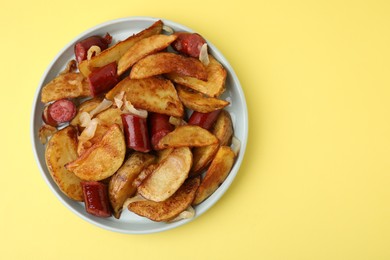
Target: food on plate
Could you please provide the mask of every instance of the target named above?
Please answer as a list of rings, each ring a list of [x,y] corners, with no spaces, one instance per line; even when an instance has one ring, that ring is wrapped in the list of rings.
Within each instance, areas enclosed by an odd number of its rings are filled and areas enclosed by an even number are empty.
[[[203,128],[208,130],[212,127],[221,111],[222,110],[217,110],[210,112],[206,113],[202,113],[197,111],[193,111],[188,121],[188,124],[193,125],[199,126]]]
[[[190,176],[194,176],[200,174],[207,168],[214,157],[220,146],[229,146],[231,142],[233,135],[233,126],[230,115],[226,110],[222,110],[219,114],[211,130],[211,131],[218,139],[220,143],[202,147],[196,147],[192,149],[193,155],[193,165],[190,172]]]
[[[49,105],[45,107],[43,114],[43,118],[44,122],[50,125],[54,126],[58,126],[58,125],[63,123],[70,122],[76,115],[77,110],[76,106],[71,100],[67,99],[61,99],[55,101]]]
[[[196,78],[202,80],[207,80],[208,74],[205,66],[197,59],[190,57],[186,57],[178,54],[167,52],[160,52],[158,53],[149,55],[135,63],[132,68],[130,74],[130,78],[135,79],[141,79],[164,74],[169,73],[176,73],[183,76],[187,76]]]
[[[206,80],[202,80],[195,77],[185,76],[178,73],[168,73],[166,76],[175,83],[183,85],[211,97],[218,97],[225,91],[225,87],[226,77],[227,73],[224,67],[211,55],[209,55],[209,63],[206,67],[207,75],[208,75]]]
[[[150,130],[151,143],[152,147],[156,150],[156,147],[161,138],[163,137],[172,131],[173,131],[174,127],[173,126],[169,121],[170,116],[162,114],[156,113],[151,113],[149,117]]]
[[[113,62],[106,65],[96,69],[91,72],[88,77],[88,81],[91,95],[94,96],[94,97],[106,92],[111,89],[117,84],[119,80],[117,74],[117,63]]]
[[[132,202],[128,205],[128,209],[136,214],[146,217],[154,221],[160,222],[163,221],[167,222],[173,219],[190,206],[194,198],[195,194],[200,182],[198,178],[192,178],[185,181],[184,183],[174,194],[164,201],[158,202],[147,200],[140,200]]]
[[[163,201],[167,199],[178,190],[187,178],[190,169],[192,164],[192,153],[189,147],[183,147],[174,149],[163,161],[162,160],[154,170],[141,184],[138,188],[138,193],[148,200],[157,201],[155,202]]]
[[[235,154],[231,148],[227,146],[221,146],[218,151],[216,155],[212,161],[207,171],[205,176],[202,180],[200,185],[197,191],[193,204],[195,205],[199,204],[211,195],[222,183],[228,175],[234,163],[235,158]]]
[[[90,96],[90,92],[89,85],[86,79],[80,73],[74,72],[70,72],[68,73],[63,73],[59,75],[52,80],[43,87],[41,93],[41,102],[46,103],[60,99],[69,98],[87,97]]]
[[[137,80],[127,77],[122,80],[110,91],[106,94],[106,98],[113,101],[115,97],[123,91],[126,93],[124,99],[130,102],[134,107],[157,113],[165,114],[171,116],[182,117],[184,113],[184,108],[177,94],[175,87],[172,82],[166,79],[157,77],[153,77]]]
[[[125,137],[125,140],[127,147],[136,151],[144,152],[148,152],[151,150],[151,146],[150,142],[149,137],[147,122],[146,118],[143,118],[136,115],[130,114],[121,114],[121,115]]]
[[[95,46],[99,47],[100,51],[107,49],[112,40],[112,39],[111,35],[107,33],[104,37],[102,37],[98,35],[91,36],[87,38],[76,43],[74,47],[74,51],[76,60],[79,64],[82,61],[87,59],[88,51],[91,47]]]
[[[45,157],[46,164],[51,175],[58,188],[67,196],[72,199],[78,201],[83,201],[83,194],[81,186],[82,180],[73,173],[66,169],[65,165],[78,157],[76,150],[77,148],[77,130],[72,126],[68,126],[63,129],[58,131],[52,135],[46,146]]]
[[[122,209],[123,205],[126,199],[133,196],[137,192],[137,187],[133,185],[134,180],[136,179],[142,170],[151,164],[155,160],[155,156],[147,153],[133,152],[128,158],[119,169],[112,177],[109,182],[108,190],[109,198],[115,217],[119,219]]]
[[[174,147],[174,148],[181,147],[198,147],[205,146],[218,143],[218,139],[211,133],[207,130],[201,127],[193,125],[185,125],[177,127],[171,132],[166,135],[160,139],[156,146],[156,149],[164,149]]]
[[[183,54],[185,54],[191,56],[195,58],[198,58],[202,47],[206,42],[204,38],[200,35],[198,33],[180,32],[176,32],[175,35],[177,35],[177,39],[173,42],[172,47],[177,51]]]
[[[225,90],[226,70],[212,55],[207,53],[207,42],[198,34],[163,30],[163,21],[157,21],[147,28],[123,40],[113,39],[108,32],[104,37],[95,35],[78,41],[74,47],[75,57],[67,64],[67,68],[42,88],[41,101],[45,104],[42,114],[43,124],[38,133],[43,144],[47,142],[45,153],[46,164],[54,181],[62,192],[71,199],[85,203],[86,212],[97,217],[114,217],[119,219],[125,209],[154,221],[170,222],[195,216],[196,208],[191,206],[199,204],[213,193],[229,174],[239,149],[232,151],[233,123],[228,111],[230,102],[220,96]]]
[[[101,182],[95,181],[82,181],[81,184],[83,192],[86,210],[88,213],[98,217],[109,217],[112,215],[108,198],[107,189],[107,185]]]
[[[142,31],[134,35],[129,36],[127,39],[123,40],[103,51],[98,55],[96,55],[89,60],[85,60],[78,64],[79,69],[82,74],[86,77],[88,76],[90,72],[97,68],[99,68],[113,62],[118,62],[122,56],[126,53],[126,51],[139,41],[145,38],[149,37],[153,35],[160,34],[162,30],[163,24],[162,20],[157,20],[154,24]]]
[[[124,160],[126,150],[123,132],[117,124],[113,124],[107,131],[99,141],[94,144],[76,159],[66,164],[66,168],[80,178],[89,181],[99,181],[107,178],[113,175],[121,166]]]
[[[141,40],[136,43],[130,48],[127,51],[120,59],[118,62],[118,75],[121,75],[138,61],[148,55],[155,53],[164,49],[168,47],[177,37],[176,35],[169,35],[157,34]]]
[[[192,110],[203,113],[208,113],[213,111],[222,109],[230,104],[228,101],[211,97],[206,96],[201,93],[192,91],[183,86],[177,85],[176,87],[178,95],[184,106]]]

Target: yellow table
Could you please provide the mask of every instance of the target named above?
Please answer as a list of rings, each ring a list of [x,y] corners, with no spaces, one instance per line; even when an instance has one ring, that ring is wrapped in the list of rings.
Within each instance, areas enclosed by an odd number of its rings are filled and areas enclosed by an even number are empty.
[[[8,1],[0,8],[2,97],[0,105],[2,151],[0,159],[2,186],[0,190],[0,259],[365,259],[390,259],[390,122],[390,79],[389,75],[390,67],[390,3],[386,1],[249,1],[198,1],[194,2],[172,1],[48,1],[36,0],[23,3]],[[30,120],[33,97],[42,75],[51,61],[64,45],[86,30],[105,21],[128,16],[148,16],[165,18],[185,25],[197,31],[208,39],[223,53],[237,73],[247,98],[249,117],[249,142],[241,169],[229,190],[217,204],[194,222],[169,231],[147,235],[126,235],[107,231],[89,224],[65,208],[49,189],[41,176],[33,156],[30,135]]]

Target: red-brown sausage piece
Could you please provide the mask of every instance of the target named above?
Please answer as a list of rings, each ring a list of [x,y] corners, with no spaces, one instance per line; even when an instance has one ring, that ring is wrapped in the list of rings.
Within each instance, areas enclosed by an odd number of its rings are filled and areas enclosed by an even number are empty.
[[[207,113],[203,113],[195,111],[192,113],[188,121],[188,124],[192,125],[196,125],[206,129],[209,130],[211,129],[221,111],[222,110],[217,110]]]
[[[131,114],[122,114],[121,116],[125,135],[125,139],[127,147],[136,151],[143,152],[149,152],[151,149],[147,123],[147,119]]]
[[[116,62],[112,62],[112,63],[106,65],[100,68],[98,68],[94,70],[89,74],[88,79],[91,94],[95,97],[103,93],[108,91],[114,87],[119,81],[119,79],[117,75],[117,66]]]
[[[203,37],[196,33],[180,32],[175,33],[178,35],[177,39],[172,43],[172,47],[177,51],[180,53],[188,55],[195,58],[198,58],[200,53],[201,48],[204,43],[206,43],[205,39]]]
[[[85,206],[86,210],[88,213],[98,217],[110,217],[112,213],[111,214],[110,206],[108,198],[108,192],[107,185],[96,181],[86,181],[81,183],[84,196]]]
[[[42,113],[42,120],[48,125],[54,126],[54,127],[58,126],[58,124],[50,115],[49,110],[49,106],[45,106],[45,107]]]
[[[74,49],[76,60],[79,63],[84,60],[87,59],[87,56],[89,48],[95,45],[100,47],[101,51],[107,49],[112,40],[112,39],[111,35],[107,33],[105,37],[97,36],[92,36],[80,41],[75,44]]]
[[[151,139],[151,143],[154,150],[156,148],[155,147],[161,138],[163,137],[174,129],[173,125],[169,123],[169,120],[170,116],[162,114],[156,113],[151,113],[148,118],[149,118],[150,129]]]
[[[46,118],[47,122],[45,120],[45,115],[43,115],[44,117],[44,121],[49,124],[55,126],[59,124],[71,121],[75,116],[77,111],[76,105],[70,100],[68,99],[61,99],[54,102],[47,107],[47,114]],[[52,122],[55,121],[56,123]]]

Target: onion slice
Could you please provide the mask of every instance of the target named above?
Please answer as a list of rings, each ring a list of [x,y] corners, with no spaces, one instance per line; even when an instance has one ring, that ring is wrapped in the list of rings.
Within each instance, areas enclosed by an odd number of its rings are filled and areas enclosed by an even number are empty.
[[[195,215],[195,209],[191,206],[190,205],[187,209],[182,212],[176,217],[169,221],[167,222],[174,222],[184,219],[189,219],[194,217]]]
[[[91,118],[95,117],[93,116],[109,108],[113,103],[112,101],[105,99],[104,98],[100,104],[99,102],[99,105],[89,113]]]
[[[173,34],[174,32],[173,28],[170,27],[166,25],[163,25],[162,30],[168,33],[169,34]]]
[[[235,136],[233,136],[232,139],[232,149],[236,156],[237,156],[240,150],[241,146],[241,141]]]
[[[49,125],[44,124],[44,125],[41,126],[38,133],[40,141],[42,144],[46,144],[48,140],[48,138],[54,134],[57,130],[58,129],[54,127]]]
[[[91,120],[82,132],[79,137],[79,140],[82,141],[87,141],[93,138],[95,134],[96,130],[97,127],[99,123],[99,119],[95,118]]]
[[[148,114],[147,110],[137,109],[132,105],[130,101],[126,100],[124,104],[124,109],[122,111],[125,113],[130,113],[134,115],[138,116],[142,118],[147,118]]]
[[[89,60],[94,56],[98,55],[101,51],[101,48],[99,46],[95,45],[91,46],[88,50],[87,55],[87,60]]]
[[[114,98],[114,102],[116,106],[120,109],[122,108],[124,102],[123,101],[124,96],[125,92],[123,91],[121,91],[121,92],[117,94]]]
[[[204,43],[201,48],[200,50],[199,59],[205,66],[208,66],[210,61],[209,60],[208,51],[208,47],[207,43]]]
[[[141,201],[145,201],[146,199],[140,195],[138,194],[133,197],[126,199],[123,205],[123,208],[127,208],[129,205],[130,204],[134,202]]]

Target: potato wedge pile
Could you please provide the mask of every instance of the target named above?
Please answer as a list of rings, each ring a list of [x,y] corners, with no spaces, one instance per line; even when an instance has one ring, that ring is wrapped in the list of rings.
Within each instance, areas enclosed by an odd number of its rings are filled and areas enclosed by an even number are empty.
[[[172,48],[171,44],[178,40],[177,34],[163,30],[164,23],[160,20],[147,28],[99,52],[95,53],[77,64],[77,70],[63,72],[43,87],[40,100],[48,106],[53,102],[63,99],[73,100],[77,107],[77,114],[68,122],[57,125],[46,145],[45,157],[48,169],[54,181],[62,192],[71,199],[82,202],[87,199],[82,186],[89,182],[105,184],[109,204],[112,215],[119,219],[124,209],[154,221],[163,222],[170,222],[193,215],[196,207],[214,193],[227,177],[234,164],[237,154],[231,147],[231,142],[234,135],[233,123],[227,108],[231,104],[220,97],[225,92],[226,70],[211,54],[207,54],[209,63],[204,63],[202,59],[188,56]],[[135,138],[137,142],[149,143],[144,134],[140,137],[128,130],[124,115],[134,115],[139,120],[146,120],[146,137],[151,139],[151,135],[163,127],[151,125],[150,115],[157,114],[169,119],[170,127],[161,132],[157,132],[158,139],[152,147],[141,151],[129,145],[129,138]],[[108,64],[115,65],[118,83],[101,94],[92,96],[90,76]],[[204,128],[201,123],[191,123],[191,115],[196,113],[206,115],[214,112],[215,116],[210,128]],[[42,129],[48,125],[43,122]],[[128,137],[133,134],[137,137]]]

